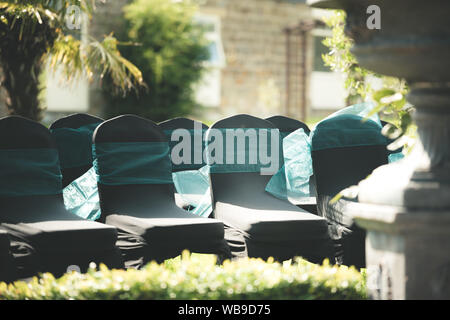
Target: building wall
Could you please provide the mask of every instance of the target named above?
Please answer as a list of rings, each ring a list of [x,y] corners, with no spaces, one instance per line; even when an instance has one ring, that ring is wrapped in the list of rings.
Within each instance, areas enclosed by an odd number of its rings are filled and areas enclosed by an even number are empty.
[[[286,84],[287,52],[285,28],[295,25],[302,21],[311,17],[310,10],[305,4],[299,4],[270,0],[206,0],[199,10],[203,14],[220,16],[222,41],[225,53],[226,64],[221,73],[221,103],[219,108],[210,108],[209,113],[213,118],[240,113],[248,113],[264,117],[276,114],[288,114],[295,117],[300,117],[300,106],[293,108],[288,112],[286,105]],[[302,92],[302,87],[307,85],[305,79],[300,79],[292,89]],[[301,65],[291,65],[291,74],[301,75]],[[297,41],[297,51],[300,56],[304,53]]]

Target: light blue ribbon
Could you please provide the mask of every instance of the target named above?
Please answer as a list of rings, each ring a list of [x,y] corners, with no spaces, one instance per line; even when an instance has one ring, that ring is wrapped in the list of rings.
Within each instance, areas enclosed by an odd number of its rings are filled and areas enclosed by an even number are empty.
[[[99,203],[99,199],[96,175],[94,168],[92,168],[74,181],[63,190],[64,203],[67,210],[82,218],[90,220],[97,220],[101,214]]]
[[[311,144],[309,136],[305,132],[303,128],[301,128],[288,135],[283,139],[283,144],[284,166],[269,180],[265,190],[280,199],[287,199],[297,201],[302,198],[310,197],[310,192],[309,183],[310,177],[313,173],[312,167],[311,150]]]
[[[183,202],[188,204],[193,207],[188,212],[204,217],[208,217],[212,211],[211,190],[209,176],[209,169],[207,165],[198,170],[191,170],[175,172],[172,174],[175,187]]]

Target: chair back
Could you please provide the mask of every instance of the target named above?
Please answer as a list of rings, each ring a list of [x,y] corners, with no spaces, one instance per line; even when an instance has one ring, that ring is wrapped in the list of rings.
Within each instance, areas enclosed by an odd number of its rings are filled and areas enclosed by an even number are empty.
[[[362,180],[366,178],[375,168],[387,163],[386,139],[381,133],[381,128],[378,124],[371,120],[363,121],[362,117],[351,115],[340,115],[326,120],[318,124],[315,129],[312,138],[312,153],[313,169],[315,177],[318,196],[326,196],[333,197],[342,190],[350,186],[358,184]]]
[[[274,124],[266,120],[245,114],[241,114],[218,121],[212,125],[206,136],[207,142],[206,155],[210,155],[210,147],[215,140],[212,136],[213,129],[217,129],[223,132],[223,145],[225,150],[227,142],[226,135],[226,131],[237,133],[239,129],[246,134],[240,139],[245,139],[245,149],[246,156],[245,163],[242,167],[233,165],[230,166],[225,164],[227,156],[226,149],[223,156],[223,164],[213,164],[210,170],[211,181],[214,201],[222,201],[244,206],[248,205],[254,207],[263,207],[269,204],[271,195],[265,192],[265,188],[272,175],[283,165],[282,146],[279,135],[279,131]],[[257,153],[260,157],[260,146],[265,147],[269,154],[275,153],[271,159],[275,164],[272,174],[262,174],[258,169],[260,158],[256,166],[247,165],[249,158],[249,152]],[[272,150],[271,142],[272,140],[272,129],[277,133],[273,137],[278,139],[278,150]],[[235,149],[234,161],[237,162],[237,158],[244,150]],[[268,133],[266,139],[262,139],[258,131],[264,131]],[[239,146],[238,138],[233,139],[235,145]],[[262,199],[268,200],[266,204]]]
[[[65,210],[62,195],[62,186],[57,147],[48,129],[37,122],[18,116],[8,116],[0,120],[0,222],[12,223],[41,221],[60,212]]]
[[[280,131],[280,133],[286,135],[295,131],[301,128],[303,128],[305,132],[309,135],[310,131],[309,127],[304,123],[298,120],[291,118],[279,115],[278,115],[270,117],[265,119],[267,120],[274,124]]]
[[[58,149],[62,176],[63,176],[63,188],[81,176],[92,167],[92,136],[95,128],[105,120],[98,117],[83,113],[77,113],[59,119],[52,123],[49,128],[55,140]]]
[[[166,136],[160,127],[152,121],[133,115],[122,115],[106,121],[99,125],[94,133],[93,142],[94,167],[98,177],[98,188],[102,215],[100,222],[109,214],[126,214],[137,215],[150,213],[163,209],[168,202],[173,202],[173,188],[171,172],[171,161],[169,155],[169,148]]]

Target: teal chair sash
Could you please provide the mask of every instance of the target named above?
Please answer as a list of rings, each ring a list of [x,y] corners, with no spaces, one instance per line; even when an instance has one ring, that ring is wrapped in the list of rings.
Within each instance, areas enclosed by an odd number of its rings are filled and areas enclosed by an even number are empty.
[[[208,166],[211,173],[228,173],[251,172],[259,172],[263,174],[274,174],[282,166],[283,160],[281,149],[281,144],[280,133],[278,129],[256,128],[239,128],[233,129],[229,128],[223,129],[210,128],[207,137],[215,137],[210,141],[206,141],[206,147],[205,151]],[[279,146],[276,149],[272,150],[272,146]]]
[[[62,176],[60,170],[58,158],[58,153],[57,149],[43,148],[35,149],[8,149],[0,150],[0,196],[4,197],[17,196],[48,195],[58,194],[62,193]]]
[[[126,143],[99,143],[92,145],[93,163],[93,167],[65,188],[63,192],[66,209],[79,216],[85,219],[91,220],[95,220],[99,218],[101,214],[99,204],[99,200],[97,182],[107,185],[150,184],[172,184],[171,167],[168,153],[169,149],[167,142],[128,142]]]
[[[177,163],[172,159],[172,167],[176,170],[196,170],[206,164],[204,160],[203,154],[205,147],[205,138],[206,129],[197,130],[191,129],[178,129],[174,130],[163,130],[166,136],[169,144],[171,159],[176,152],[176,156],[183,162]],[[183,153],[186,149],[191,152],[185,155]]]
[[[113,142],[111,143],[97,143],[92,146],[94,160],[93,164],[97,177],[97,181],[102,184],[109,185],[149,184],[172,184],[172,169],[169,154],[169,146],[167,142]]]

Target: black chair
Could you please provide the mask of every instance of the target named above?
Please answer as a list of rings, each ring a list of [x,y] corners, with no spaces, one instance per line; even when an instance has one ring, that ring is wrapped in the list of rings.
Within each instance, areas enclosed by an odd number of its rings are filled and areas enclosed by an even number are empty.
[[[0,282],[5,282],[9,283],[17,279],[17,268],[14,260],[11,253],[10,246],[10,241],[7,232],[1,229],[0,230]]]
[[[365,231],[356,225],[351,215],[345,212],[349,201],[356,201],[356,199],[350,200],[342,198],[334,204],[330,204],[330,200],[345,188],[356,185],[370,174],[376,168],[387,163],[387,154],[386,145],[367,145],[329,148],[321,150],[314,150],[315,139],[327,139],[323,132],[329,135],[330,141],[335,141],[337,136],[344,134],[338,130],[329,130],[330,126],[335,128],[334,123],[341,120],[343,116],[339,116],[334,119],[329,120],[316,126],[312,141],[313,149],[312,153],[313,169],[316,180],[318,214],[326,218],[329,224],[330,236],[334,240],[337,263],[347,265],[353,265],[358,268],[365,267]],[[346,129],[355,129],[355,134],[360,135],[365,133],[358,133],[358,129],[366,125],[370,126],[370,123],[362,123],[360,119],[354,119],[346,122]],[[372,135],[377,134],[372,131]],[[381,129],[378,134],[381,135]]]
[[[117,238],[116,228],[98,223],[84,220],[66,211],[63,201],[62,192],[41,195],[38,193],[48,188],[46,182],[50,176],[46,170],[33,178],[27,173],[33,170],[23,162],[29,159],[21,159],[18,163],[5,163],[0,169],[0,183],[9,183],[13,180],[16,185],[29,187],[32,182],[37,194],[29,193],[22,195],[0,194],[0,219],[1,227],[6,230],[11,240],[11,250],[18,267],[18,277],[23,278],[35,275],[39,272],[50,272],[57,276],[63,274],[69,265],[76,265],[83,271],[87,270],[90,262],[103,263],[112,268],[123,267],[120,254],[115,245]],[[54,158],[46,160],[37,160],[40,156],[35,159],[34,166],[45,166],[53,172],[59,172],[57,150],[49,130],[39,123],[17,116],[10,116],[0,120],[0,153],[15,150],[22,152],[34,152],[38,154],[50,154]],[[61,186],[61,181],[55,178],[57,187]],[[52,179],[56,176],[51,175]]]
[[[117,244],[122,251],[125,261],[126,267],[138,268],[152,260],[160,261],[177,256],[186,248],[191,252],[216,254],[223,259],[230,257],[229,249],[224,239],[224,231],[222,222],[193,215],[176,206],[174,199],[173,188],[172,184],[138,184],[110,185],[99,183],[98,186],[102,216],[101,220],[119,229],[119,240]],[[167,142],[166,136],[158,125],[149,120],[132,115],[124,115],[106,121],[99,126],[94,134],[94,144],[114,142]],[[168,154],[165,161],[171,162]],[[146,157],[145,152],[141,157]]]
[[[280,131],[281,132],[290,133],[302,128],[304,129],[305,133],[309,134],[310,130],[308,126],[304,123],[298,120],[291,118],[279,115],[278,115],[270,117],[265,119],[267,120],[274,124]]]
[[[264,190],[271,177],[270,175],[262,175],[258,172],[240,172],[236,173],[211,173],[211,179],[214,202],[214,217],[223,222],[226,228],[225,234],[234,258],[249,256],[254,257],[267,258],[271,256],[278,260],[285,260],[297,256],[301,256],[313,262],[321,262],[326,258],[334,259],[332,245],[328,235],[326,220],[303,210],[288,202],[275,198]],[[267,129],[277,129],[274,125],[269,121],[247,115],[239,115],[217,121],[210,129],[262,128]],[[280,145],[280,156],[283,152]]]
[[[88,114],[81,113],[77,113],[59,119],[52,123],[49,128],[52,133],[56,138],[55,129],[69,128],[76,129],[91,124],[99,124],[105,120]],[[81,160],[87,164],[65,167],[61,165],[63,188],[65,187],[89,170],[92,166],[92,157],[90,157]],[[61,159],[71,155],[64,155],[67,149],[67,145],[73,144],[74,141],[69,139],[65,140],[63,136],[61,139],[55,139],[60,157]],[[92,136],[86,136],[87,139],[77,139],[75,142],[81,145],[74,146],[78,150],[91,149],[92,143]],[[88,154],[81,153],[80,156],[88,156]],[[92,132],[94,131],[92,127]]]
[[[202,132],[208,129],[208,126],[198,121],[186,118],[178,117],[180,118],[176,118],[164,121],[158,124],[165,134],[167,138],[172,151],[172,147],[179,141],[171,141],[171,131],[179,129],[194,130],[197,128],[201,128]],[[191,163],[188,165],[184,164],[178,165],[172,164],[172,168],[173,172],[177,172],[187,170],[197,170],[206,164],[203,160],[204,144],[205,143],[200,143],[198,152],[202,157],[202,162],[198,161],[200,163],[195,163],[194,158],[194,148],[197,147],[196,137],[193,135],[191,135]],[[181,196],[174,190],[175,194],[175,200],[178,206],[186,210],[193,210],[194,208],[191,204],[183,200]],[[203,136],[201,141],[203,142]]]
[[[282,136],[283,137],[301,128],[304,129],[304,132],[309,135],[310,131],[309,127],[304,123],[298,120],[283,116],[277,115],[265,119],[276,125],[275,126],[279,129]],[[305,210],[314,214],[317,214],[317,206],[315,196],[316,196],[315,183],[315,177],[311,175],[310,182],[310,193],[311,197],[304,199],[304,201],[292,202],[299,207]]]

